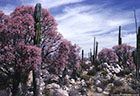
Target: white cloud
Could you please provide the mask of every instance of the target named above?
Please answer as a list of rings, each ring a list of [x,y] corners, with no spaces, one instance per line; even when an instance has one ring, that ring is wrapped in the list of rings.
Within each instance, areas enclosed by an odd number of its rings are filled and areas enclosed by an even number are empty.
[[[36,3],[41,3],[43,8],[47,8],[47,9],[59,7],[66,4],[70,4],[79,3],[78,4],[69,6],[65,6],[64,9],[61,10],[64,12],[56,14],[55,18],[58,24],[58,31],[67,39],[77,44],[88,53],[91,47],[92,49],[93,45],[93,37],[96,36],[96,38],[99,43],[99,50],[101,50],[103,48],[112,48],[112,46],[116,45],[118,41],[118,26],[121,25],[122,27],[128,24],[130,24],[134,23],[134,16],[133,9],[130,11],[113,11],[117,8],[113,7],[112,8],[110,7],[106,8],[105,5],[106,4],[97,5],[93,4],[91,5],[79,4],[81,2],[86,0],[34,0],[28,1],[30,0],[21,0],[23,6],[24,5],[28,5],[35,6]],[[122,40],[123,38],[123,43],[126,43],[134,46],[135,44],[135,34],[127,34],[131,31],[131,32],[135,32],[135,24],[134,26],[133,24],[134,28],[130,29],[131,30],[124,29],[122,29],[123,35]],[[11,5],[8,5],[4,7],[0,7],[4,12],[8,14],[12,11],[14,10],[15,6]],[[139,13],[140,13],[140,9],[138,9],[136,10],[137,14],[137,18],[138,22],[140,22]],[[121,9],[120,5],[117,9]]]
[[[15,8],[15,6],[8,4],[7,5],[3,7],[1,6],[0,5],[0,10],[2,10],[5,14],[9,15]]]
[[[30,0],[32,1],[26,0],[21,0],[22,4],[25,5],[33,5],[33,6],[37,3],[41,3],[43,8],[48,8],[46,9],[51,8],[52,8],[56,7],[67,4],[75,3],[85,1],[83,0]]]
[[[92,48],[93,44],[93,37],[96,36],[99,43],[99,50],[101,50],[103,48],[112,48],[112,46],[116,45],[118,41],[118,26],[120,25],[124,26],[128,24],[134,23],[134,18],[130,18],[133,16],[133,13],[128,11],[120,12],[113,12],[113,9],[109,8],[104,8],[104,6],[97,5],[89,6],[82,5],[78,5],[78,6],[67,7],[64,9],[62,14],[59,14],[55,16],[56,19],[58,23],[58,29],[63,35],[63,36],[74,43],[76,43],[80,46],[87,52],[89,52],[90,48]],[[134,37],[135,39],[134,34],[130,34],[132,35],[127,34],[128,30],[121,30],[125,32],[125,36],[123,38],[124,43],[135,45],[134,42],[135,42]],[[131,37],[131,41],[130,39],[126,39],[127,37]],[[130,31],[134,32],[135,30],[133,29]],[[112,31],[113,30],[115,31]]]

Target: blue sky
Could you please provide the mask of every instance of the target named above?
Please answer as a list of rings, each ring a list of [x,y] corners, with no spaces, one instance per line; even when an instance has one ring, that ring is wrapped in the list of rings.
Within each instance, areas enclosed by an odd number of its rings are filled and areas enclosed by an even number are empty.
[[[93,37],[96,37],[96,39],[99,43],[99,51],[103,48],[110,48],[117,44],[118,40],[118,29],[120,24],[122,27],[122,42],[130,45],[135,46],[135,42],[136,40],[134,16],[133,10],[136,9],[137,19],[138,25],[140,25],[140,0],[0,0],[0,9],[6,13],[7,14],[8,14],[13,11],[16,7],[16,6],[27,5],[35,6],[36,3],[39,2],[41,3],[43,7],[49,10],[51,14],[55,17],[56,21],[58,24],[58,31],[63,34],[64,37],[72,42],[77,44],[88,53],[90,49],[93,45]]]

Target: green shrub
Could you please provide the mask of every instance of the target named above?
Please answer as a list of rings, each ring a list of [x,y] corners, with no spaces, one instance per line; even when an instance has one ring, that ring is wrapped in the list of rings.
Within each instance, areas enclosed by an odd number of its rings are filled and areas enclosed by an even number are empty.
[[[94,76],[96,74],[96,70],[92,69],[93,70],[89,70],[87,74],[87,75]]]
[[[85,81],[89,80],[90,76],[85,74],[81,74],[80,77],[80,78],[85,80]]]

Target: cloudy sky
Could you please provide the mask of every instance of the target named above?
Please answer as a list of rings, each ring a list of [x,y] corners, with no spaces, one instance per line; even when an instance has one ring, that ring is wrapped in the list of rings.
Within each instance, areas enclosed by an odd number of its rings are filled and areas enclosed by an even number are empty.
[[[63,34],[64,37],[69,40],[74,44],[75,43],[79,45],[80,47],[86,51],[86,54],[93,46],[93,38],[96,37],[96,39],[99,43],[99,51],[103,48],[110,48],[115,45],[117,45],[118,40],[118,29],[120,24],[122,27],[122,42],[130,45],[135,46],[136,36],[135,32],[134,11],[132,10],[136,9],[136,12],[138,25],[140,25],[140,0],[0,0],[0,10],[4,11],[7,15],[8,14],[13,11],[16,7],[16,6],[27,5],[35,6],[36,3],[40,2],[44,8],[48,9],[53,16],[55,17],[56,21],[58,24],[58,31]]]

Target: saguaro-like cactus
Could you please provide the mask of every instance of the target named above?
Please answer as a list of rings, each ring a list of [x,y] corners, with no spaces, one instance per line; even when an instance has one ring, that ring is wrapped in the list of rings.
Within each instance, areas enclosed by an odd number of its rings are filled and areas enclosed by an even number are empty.
[[[138,80],[139,78],[139,69],[140,65],[139,67],[140,63],[140,25],[138,29],[137,40],[137,56],[135,57],[137,57],[136,61],[137,59],[136,70],[136,76]]]
[[[122,44],[121,31],[121,26],[119,26],[119,31],[118,40],[118,44],[121,45]]]
[[[96,57],[97,59],[98,49],[98,42],[96,42],[96,38],[94,36],[94,38],[93,51],[93,58],[92,63],[94,64]]]
[[[93,54],[94,56],[92,57],[95,57],[95,52],[96,54],[95,50],[96,52],[96,46],[95,48],[96,44],[96,37],[94,37],[94,41],[93,50]]]
[[[82,50],[82,63],[84,63],[84,50]]]
[[[34,15],[35,25],[35,32],[36,32],[34,40],[34,44],[38,47],[40,47],[41,35],[41,30],[42,32],[41,27],[41,20],[42,16],[41,18],[42,14],[42,10],[41,5],[40,3],[37,3],[35,7]],[[33,76],[34,90],[34,96],[40,96],[40,70],[41,64],[38,64],[38,66],[37,70],[33,70]]]
[[[96,46],[95,55],[95,60],[97,58],[98,50],[98,42],[96,42]]]
[[[90,60],[92,63],[92,49],[90,47]]]
[[[122,44],[121,31],[121,26],[119,26],[119,30],[118,39],[118,45],[121,45]],[[120,65],[121,57],[122,56],[119,56],[118,58],[118,62]]]
[[[35,23],[35,28],[36,34],[34,40],[34,44],[36,45],[40,44],[41,38],[41,30],[42,32],[41,27],[41,21],[42,11],[41,4],[39,3],[37,3],[35,7],[34,17]]]

